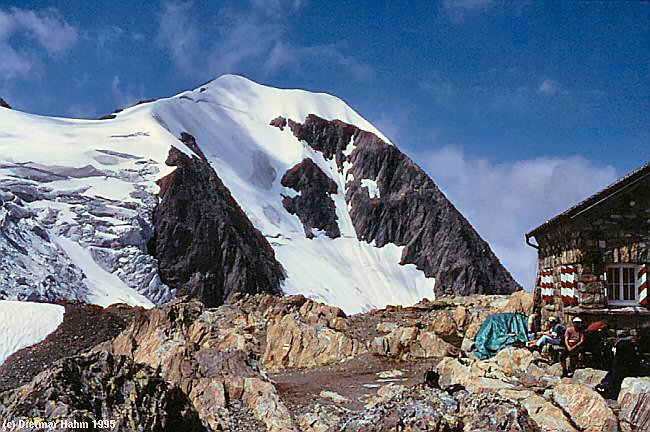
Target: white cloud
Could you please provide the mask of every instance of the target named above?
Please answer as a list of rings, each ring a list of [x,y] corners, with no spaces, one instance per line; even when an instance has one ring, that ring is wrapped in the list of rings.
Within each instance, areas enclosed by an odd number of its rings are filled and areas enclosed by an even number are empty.
[[[188,2],[178,4],[164,3],[163,10],[159,23],[158,41],[164,45],[169,50],[172,61],[177,68],[187,74],[196,68],[195,63],[198,49],[199,33],[198,24],[192,20],[190,14],[193,4]]]
[[[113,25],[105,28],[98,29],[92,37],[95,41],[96,48],[98,53],[104,52],[107,48],[117,44],[124,35],[124,31],[121,27]]]
[[[532,289],[536,270],[536,251],[524,243],[524,234],[614,181],[617,177],[614,167],[597,165],[583,157],[573,156],[565,158],[547,157],[504,163],[495,163],[466,155],[461,147],[447,146],[436,150],[412,154],[414,159],[427,171],[436,183],[475,227],[515,278],[527,289]]]
[[[16,28],[21,29],[26,33],[35,38],[40,45],[45,48],[50,55],[58,54],[73,46],[77,40],[77,30],[66,22],[56,9],[48,9],[39,11],[27,10],[12,7],[11,12],[16,24]]]
[[[35,70],[39,60],[39,54],[37,50],[28,50],[24,47],[18,49],[12,40],[15,36],[26,36],[36,41],[36,46],[45,49],[48,56],[56,56],[71,48],[76,42],[78,37],[76,28],[67,23],[61,15],[54,9],[49,9],[37,11],[12,8],[8,11],[0,9],[0,79],[7,81],[18,77],[22,78]]]
[[[172,62],[176,68],[187,77],[198,79],[209,79],[225,73],[240,73],[248,67],[261,67],[261,71],[266,74],[273,74],[291,68],[298,71],[304,64],[323,63],[337,66],[355,79],[366,79],[370,74],[370,67],[345,53],[342,44],[330,44],[307,47],[293,44],[288,41],[289,21],[302,6],[302,2],[297,0],[277,0],[269,1],[253,0],[243,8],[225,7],[219,11],[217,22],[209,26],[210,20],[198,18],[192,2],[178,4],[164,3],[159,25],[158,43],[169,51]]]
[[[123,109],[131,106],[143,98],[139,97],[129,92],[123,90],[120,78],[116,74],[113,78],[111,85],[111,91],[114,103],[116,104],[116,106]]]
[[[455,22],[459,22],[463,21],[466,15],[474,13],[484,12],[491,8],[495,4],[495,0],[443,0],[441,3],[442,10],[446,12],[450,19]]]
[[[557,94],[561,91],[562,87],[558,82],[551,79],[545,79],[540,82],[537,90],[539,94],[540,93],[548,96],[552,96]]]

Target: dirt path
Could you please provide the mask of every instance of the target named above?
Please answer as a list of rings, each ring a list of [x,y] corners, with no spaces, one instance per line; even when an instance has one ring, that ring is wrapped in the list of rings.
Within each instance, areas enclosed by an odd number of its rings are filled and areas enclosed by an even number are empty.
[[[285,371],[270,375],[283,400],[292,412],[303,414],[316,404],[325,405],[335,404],[332,400],[321,396],[321,391],[332,391],[348,400],[336,403],[337,406],[353,411],[359,411],[363,406],[366,398],[375,394],[378,388],[390,382],[403,385],[411,385],[423,382],[424,372],[430,369],[435,362],[431,361],[423,362],[402,362],[392,361],[369,354],[365,354],[344,363],[311,369]]]

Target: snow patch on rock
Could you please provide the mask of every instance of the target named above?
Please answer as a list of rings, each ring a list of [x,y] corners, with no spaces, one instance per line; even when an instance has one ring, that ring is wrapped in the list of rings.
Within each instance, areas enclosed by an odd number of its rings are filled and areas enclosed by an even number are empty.
[[[60,305],[41,303],[23,302],[0,300],[0,366],[13,353],[42,341],[63,322],[64,307]]]
[[[367,179],[361,179],[360,181],[361,187],[363,187],[367,188],[368,192],[370,198],[380,198],[380,192],[377,184],[375,180]]]

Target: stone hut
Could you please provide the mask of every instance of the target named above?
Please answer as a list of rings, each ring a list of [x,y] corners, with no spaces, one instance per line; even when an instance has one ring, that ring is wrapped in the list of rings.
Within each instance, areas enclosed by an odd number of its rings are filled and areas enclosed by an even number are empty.
[[[538,250],[538,270],[535,291],[535,307],[543,320],[552,314],[568,323],[574,316],[579,316],[588,323],[599,320],[605,320],[619,337],[632,336],[640,342],[646,352],[650,352],[650,313],[648,300],[647,273],[650,262],[650,164],[646,164],[599,192],[526,234],[526,243]]]

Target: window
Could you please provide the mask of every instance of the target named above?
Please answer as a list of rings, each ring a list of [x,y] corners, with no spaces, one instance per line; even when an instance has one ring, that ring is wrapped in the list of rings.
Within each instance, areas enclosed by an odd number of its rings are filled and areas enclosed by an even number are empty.
[[[638,304],[639,294],[636,289],[636,267],[632,265],[618,265],[614,266],[608,266],[606,275],[607,283],[607,296],[610,304],[629,305]]]

